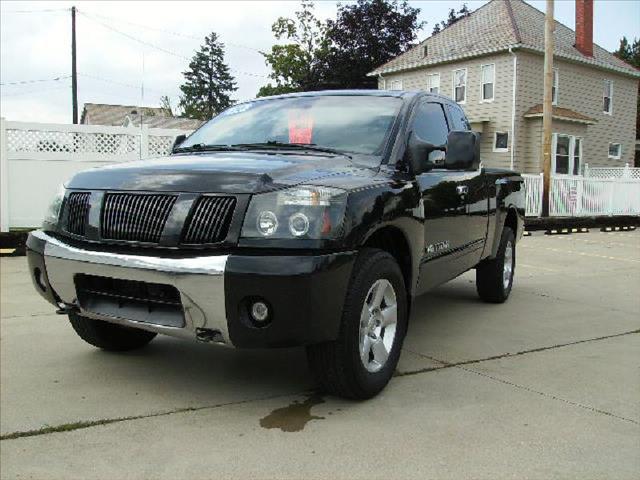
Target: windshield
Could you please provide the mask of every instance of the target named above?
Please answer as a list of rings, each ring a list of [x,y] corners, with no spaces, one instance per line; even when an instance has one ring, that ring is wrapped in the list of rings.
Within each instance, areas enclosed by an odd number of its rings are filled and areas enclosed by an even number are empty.
[[[381,155],[385,139],[401,106],[401,100],[395,97],[359,96],[335,96],[322,96],[292,97],[268,100],[260,100],[239,104],[222,112],[190,136],[180,147],[185,148],[195,145],[217,145],[276,144],[310,144],[346,152],[375,155]]]

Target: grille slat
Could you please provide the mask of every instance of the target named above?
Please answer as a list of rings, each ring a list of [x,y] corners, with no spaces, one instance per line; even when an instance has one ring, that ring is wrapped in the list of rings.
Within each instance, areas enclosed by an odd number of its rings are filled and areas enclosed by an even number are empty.
[[[177,199],[177,195],[155,194],[108,193],[104,202],[101,225],[102,229],[102,237],[106,239],[158,243],[171,210]]]
[[[68,198],[68,210],[67,231],[75,235],[84,236],[87,222],[90,205],[90,198],[91,194],[88,192],[72,192]]]
[[[193,213],[184,230],[182,242],[188,244],[202,244],[217,243],[222,241],[226,238],[233,214],[236,202],[235,197],[217,196],[203,196],[197,202],[193,209]]]

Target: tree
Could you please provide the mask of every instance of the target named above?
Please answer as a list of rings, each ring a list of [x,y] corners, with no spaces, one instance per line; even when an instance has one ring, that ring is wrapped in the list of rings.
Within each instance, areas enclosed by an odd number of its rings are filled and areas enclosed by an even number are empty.
[[[318,89],[320,82],[320,67],[321,59],[326,48],[325,24],[316,18],[313,11],[313,3],[309,1],[302,1],[301,10],[295,12],[295,19],[279,17],[272,27],[273,34],[277,40],[285,40],[290,43],[273,45],[270,52],[261,52],[272,71],[270,77],[275,83],[261,87],[257,95],[258,97],[277,94]]]
[[[183,111],[185,116],[205,120],[210,119],[218,113],[233,104],[229,94],[237,90],[235,79],[231,74],[228,65],[224,63],[224,44],[219,41],[216,33],[212,32],[209,36],[205,37],[204,43],[196,53],[189,64],[189,70],[182,73],[186,82],[179,87],[182,93],[179,104]]]
[[[454,8],[450,9],[450,10],[446,21],[442,21],[438,24],[437,22],[433,27],[432,36],[440,32],[446,28],[452,25],[461,19],[466,17],[470,15],[471,13],[466,3],[456,12]]]
[[[166,95],[164,95],[160,97],[160,108],[164,109],[170,116],[174,116],[170,98]]]
[[[637,68],[640,68],[640,39],[635,38],[631,45],[625,35],[623,37],[620,41],[620,45],[618,50],[614,54],[614,55]]]
[[[357,0],[355,4],[339,5],[336,20],[327,20],[327,40],[328,48],[322,61],[324,73],[321,77],[325,88],[377,88],[377,78],[366,77],[369,72],[411,48],[419,30],[423,27],[424,23],[417,21],[420,9],[409,6],[406,1],[390,0]]]

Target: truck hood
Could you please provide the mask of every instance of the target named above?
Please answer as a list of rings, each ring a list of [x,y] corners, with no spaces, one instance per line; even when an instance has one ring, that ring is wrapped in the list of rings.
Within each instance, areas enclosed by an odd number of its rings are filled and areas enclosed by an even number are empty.
[[[76,189],[148,191],[240,193],[257,193],[291,186],[320,179],[327,176],[372,171],[367,168],[355,166],[346,156],[335,156],[254,152],[204,152],[195,154],[173,156],[155,159],[125,163],[84,171],[77,174],[66,184],[67,188]]]

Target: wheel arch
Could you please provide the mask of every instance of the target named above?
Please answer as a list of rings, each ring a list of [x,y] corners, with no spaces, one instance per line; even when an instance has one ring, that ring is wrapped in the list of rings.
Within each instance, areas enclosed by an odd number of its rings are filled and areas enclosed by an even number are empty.
[[[361,248],[377,248],[387,252],[397,261],[402,273],[409,299],[413,293],[413,284],[415,283],[416,277],[411,246],[408,237],[402,229],[394,225],[384,225],[370,232],[362,243]]]

